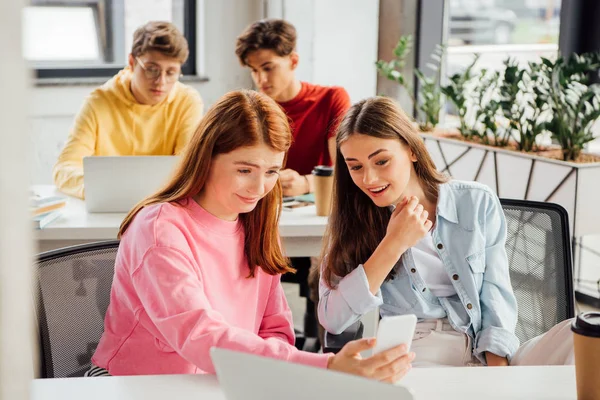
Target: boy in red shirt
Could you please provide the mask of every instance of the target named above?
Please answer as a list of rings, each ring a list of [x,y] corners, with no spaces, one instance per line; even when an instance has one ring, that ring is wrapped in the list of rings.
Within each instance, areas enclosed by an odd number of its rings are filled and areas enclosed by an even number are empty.
[[[237,38],[236,53],[241,64],[251,70],[252,78],[258,90],[266,94],[277,102],[285,111],[289,118],[294,140],[287,156],[286,169],[279,171],[284,196],[295,196],[312,192],[314,187],[313,177],[311,171],[317,165],[333,165],[336,153],[335,132],[339,123],[351,105],[348,93],[342,87],[326,87],[299,81],[295,73],[300,58],[296,50],[296,28],[288,22],[280,19],[267,19],[253,23]],[[317,336],[317,327],[314,304],[309,295],[308,276],[311,263],[308,257],[292,257],[292,264],[297,271],[296,275],[284,274],[281,281],[300,283],[300,295],[308,300],[304,320],[304,336],[313,338]],[[297,347],[316,351],[319,347],[310,349],[305,341],[300,338],[296,343]]]
[[[294,196],[313,192],[313,180],[311,172],[315,165],[332,165],[335,157],[335,131],[339,122],[351,105],[348,93],[341,87],[326,87],[303,82],[296,78],[295,73],[300,58],[296,50],[296,31],[293,25],[281,19],[268,19],[253,23],[237,38],[236,53],[242,65],[251,69],[252,77],[259,91],[263,92],[280,104],[291,121],[294,143],[289,151],[285,170],[281,170],[280,177],[285,196]]]

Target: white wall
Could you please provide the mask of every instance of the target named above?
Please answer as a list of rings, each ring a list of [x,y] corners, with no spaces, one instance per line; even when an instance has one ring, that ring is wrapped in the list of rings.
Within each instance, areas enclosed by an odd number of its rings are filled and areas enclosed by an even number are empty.
[[[314,62],[315,56],[314,52],[315,34],[315,8],[319,1],[323,3],[323,0],[283,0],[284,6],[281,15],[269,15],[278,18],[284,18],[295,26],[298,36],[296,50],[300,57],[298,68],[296,70],[296,75],[298,79],[309,82],[314,82]],[[325,82],[325,86],[334,84]]]
[[[376,94],[377,74],[375,66],[378,50],[379,6],[379,0],[329,0],[318,2],[315,15],[314,70],[313,82],[317,83],[341,85],[347,89],[353,103]]]
[[[348,91],[353,102],[376,94],[377,74],[374,63],[377,59],[379,19],[379,0],[267,0],[267,17],[284,18],[294,24],[298,32],[297,49],[300,56],[300,62],[297,73],[299,79],[327,86],[335,85],[342,86]]]
[[[6,95],[0,98],[0,139],[3,144],[0,148],[0,227],[0,399],[25,400],[29,398],[29,389],[30,381],[33,377],[33,364],[34,352],[32,323],[34,318],[31,284],[32,280],[32,233],[29,220],[27,175],[28,171],[27,143],[26,108],[29,95],[28,78],[21,50],[21,22],[20,15],[24,1],[13,1],[0,1],[0,37],[11,38],[5,42],[0,60],[0,87]]]
[[[206,105],[211,105],[222,95],[230,90],[252,87],[252,82],[248,72],[240,66],[234,52],[236,38],[248,24],[262,17],[262,0],[204,0],[204,55],[204,71],[209,78],[209,82],[191,83],[202,95]],[[86,95],[93,90],[95,86],[67,86],[63,87],[34,87],[30,101],[29,119],[31,130],[31,146],[33,150],[33,162],[30,181],[35,184],[47,184],[52,183],[51,171],[67,137],[74,117],[81,106]]]

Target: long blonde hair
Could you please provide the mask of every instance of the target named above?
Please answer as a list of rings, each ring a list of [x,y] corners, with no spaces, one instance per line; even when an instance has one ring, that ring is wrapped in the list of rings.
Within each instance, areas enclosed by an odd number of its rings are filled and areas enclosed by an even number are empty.
[[[437,170],[418,132],[410,119],[392,99],[384,97],[373,97],[361,101],[352,106],[345,116],[337,129],[336,144],[336,160],[332,210],[328,225],[323,251],[323,279],[332,289],[335,285],[334,276],[344,277],[362,263],[366,262],[385,235],[391,212],[387,207],[381,208],[375,205],[369,197],[359,188],[353,182],[339,147],[353,135],[359,134],[386,139],[396,139],[407,145],[416,157],[417,161],[413,163],[415,172],[429,200],[436,203],[440,184],[446,182],[446,177]],[[392,277],[395,271],[391,271],[388,279]]]
[[[241,90],[228,93],[221,98],[207,112],[189,143],[173,176],[164,188],[140,202],[131,210],[122,223],[118,234],[119,238],[123,235],[139,211],[148,205],[166,202],[174,202],[197,195],[205,186],[214,157],[220,154],[228,153],[238,148],[264,143],[277,151],[287,151],[291,145],[292,137],[287,117],[277,103],[264,94],[248,90]],[[254,276],[255,268],[259,267],[271,275],[293,271],[283,254],[279,241],[279,232],[278,228],[282,199],[282,189],[279,180],[273,189],[259,201],[255,209],[239,216],[245,230],[245,252],[250,270],[250,276]]]

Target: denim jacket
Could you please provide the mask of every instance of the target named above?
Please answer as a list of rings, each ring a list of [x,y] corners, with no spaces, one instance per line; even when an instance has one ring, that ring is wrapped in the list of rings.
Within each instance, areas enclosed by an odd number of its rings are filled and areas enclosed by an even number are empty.
[[[436,297],[428,289],[415,265],[410,249],[404,253],[396,265],[397,273],[393,279],[385,282],[375,296],[371,294],[365,272],[362,264],[337,282],[336,288],[332,290],[321,280],[319,290],[320,299],[318,309],[319,321],[327,331],[338,335],[366,313],[379,307],[381,317],[414,313],[419,319],[447,318],[454,329],[471,337],[473,355],[486,364],[484,352],[490,352],[510,359],[519,347],[519,341],[514,332],[517,320],[517,304],[511,285],[505,245],[506,239],[506,225],[504,216],[498,197],[486,186],[478,183],[454,180],[440,185],[436,216],[436,222],[432,235],[436,250],[457,293],[450,297]]]

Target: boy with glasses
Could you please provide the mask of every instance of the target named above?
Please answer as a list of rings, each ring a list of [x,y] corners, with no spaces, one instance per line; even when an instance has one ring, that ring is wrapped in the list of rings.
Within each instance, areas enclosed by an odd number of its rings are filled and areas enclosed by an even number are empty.
[[[89,156],[142,155],[173,155],[181,152],[196,129],[202,116],[203,104],[199,92],[179,82],[182,64],[187,60],[189,53],[187,41],[173,24],[166,22],[149,22],[135,31],[132,48],[127,67],[89,95],[76,118],[68,139],[53,170],[54,184],[65,194],[84,198],[83,175],[83,157]]]

